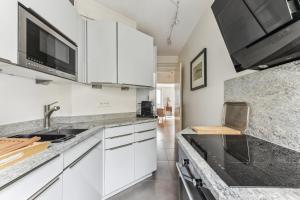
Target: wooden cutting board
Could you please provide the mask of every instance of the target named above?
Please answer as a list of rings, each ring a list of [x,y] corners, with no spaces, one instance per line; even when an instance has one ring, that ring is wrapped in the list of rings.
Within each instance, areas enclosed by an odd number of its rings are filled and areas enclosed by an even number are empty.
[[[0,138],[0,169],[2,169],[12,165],[31,156],[44,150],[48,148],[49,143],[47,142],[34,142],[40,140],[40,138],[36,137],[33,138],[29,139],[8,138]]]
[[[240,135],[242,134],[241,131],[227,127],[223,126],[200,126],[196,127],[192,127],[192,128],[197,134],[208,135]]]
[[[35,142],[39,141],[41,139],[38,137],[35,137],[27,139],[11,138],[0,138],[0,156],[4,155],[11,152],[19,149],[30,145],[34,143]]]

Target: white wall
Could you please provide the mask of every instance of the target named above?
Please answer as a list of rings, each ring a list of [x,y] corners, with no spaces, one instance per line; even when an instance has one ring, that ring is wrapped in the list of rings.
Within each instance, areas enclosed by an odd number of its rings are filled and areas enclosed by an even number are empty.
[[[51,103],[55,101],[59,101],[59,105],[61,106],[61,110],[55,113],[55,115],[60,116],[69,116],[71,113],[71,90],[69,85],[65,85],[51,84],[47,86],[40,85],[36,85],[34,80],[22,78],[1,74],[0,75],[0,89],[1,93],[0,104],[0,125],[24,121],[39,119],[43,118],[43,105]]]
[[[224,81],[249,72],[236,73],[217,24],[212,12],[209,7],[206,13],[201,18],[191,35],[180,55],[180,61],[183,65],[183,123],[184,127],[196,125],[217,125],[221,123],[222,106],[224,101]],[[207,48],[208,63],[207,70],[207,75],[208,87],[194,91],[190,91],[190,62],[203,48]]]
[[[121,88],[104,87],[101,89],[94,89],[90,87],[84,87],[80,85],[72,85],[72,116],[85,115],[108,114],[117,113],[136,112],[136,89],[132,89],[121,91]]]

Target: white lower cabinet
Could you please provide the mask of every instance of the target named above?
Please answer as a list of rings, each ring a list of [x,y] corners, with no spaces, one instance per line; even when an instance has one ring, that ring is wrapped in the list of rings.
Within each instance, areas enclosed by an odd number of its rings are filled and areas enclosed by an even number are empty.
[[[97,144],[84,154],[78,158],[72,163],[69,166],[63,173],[63,200],[81,200],[85,199],[92,200],[98,200],[102,198],[102,183],[101,185],[102,177],[101,178],[102,170],[102,157],[102,145],[100,142]]]
[[[0,191],[0,199],[7,200],[31,200],[35,199],[44,200],[50,200],[54,199],[61,200],[62,198],[62,192],[61,179],[57,178],[62,171],[62,166],[63,160],[62,155],[58,157],[53,159],[49,161],[42,166],[36,169],[22,178],[8,186]],[[49,198],[53,196],[55,198]]]
[[[121,146],[105,150],[105,195],[109,194],[133,182],[134,180],[134,145],[132,144],[129,144]]]
[[[153,172],[157,169],[157,162],[156,143],[156,138],[151,138],[142,141],[136,142],[134,148],[135,148],[134,153],[135,151],[135,179],[139,179]]]
[[[157,169],[156,136],[156,125],[155,121],[150,123],[143,123],[135,125],[119,126],[120,127],[109,128],[105,129],[104,144],[105,149],[104,170],[104,197],[105,199],[125,189],[150,175]]]
[[[62,183],[63,183],[62,179],[62,175],[61,175],[57,177],[50,182],[33,196],[29,199],[27,200],[63,200],[62,191],[63,186]]]

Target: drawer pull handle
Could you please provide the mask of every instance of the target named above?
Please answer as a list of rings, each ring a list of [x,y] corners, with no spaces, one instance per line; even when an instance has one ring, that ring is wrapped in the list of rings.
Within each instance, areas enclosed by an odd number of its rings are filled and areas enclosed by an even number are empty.
[[[156,128],[152,129],[136,132],[139,133],[141,133],[157,130],[155,129]]]
[[[85,157],[94,149],[103,141],[100,141],[97,143],[86,152],[78,158],[67,167],[70,168],[70,169],[77,165],[81,160]]]
[[[129,143],[131,144],[122,145],[117,147],[114,147],[106,150],[110,150],[110,151],[118,149],[129,146],[133,145],[133,143]]]
[[[58,181],[59,181],[60,177],[59,176],[55,178],[48,183],[34,194],[27,200],[33,200],[37,198],[44,192],[48,189]]]
[[[128,136],[133,135],[133,133],[128,134],[122,135],[121,135],[108,138],[106,139],[114,139]]]
[[[155,137],[153,137],[151,138],[139,141],[137,141],[137,143],[141,143],[151,140],[155,139]]]

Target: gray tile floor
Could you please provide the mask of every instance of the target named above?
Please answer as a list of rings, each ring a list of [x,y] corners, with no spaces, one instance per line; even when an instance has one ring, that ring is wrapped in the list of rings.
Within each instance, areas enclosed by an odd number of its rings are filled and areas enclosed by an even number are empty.
[[[108,199],[110,200],[178,200],[178,183],[178,178],[176,169],[175,165],[176,155],[176,146],[174,122],[172,119],[168,119],[166,123],[163,127],[159,126],[157,134],[157,146],[158,168],[156,172],[155,172],[153,176],[116,195]]]

